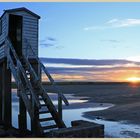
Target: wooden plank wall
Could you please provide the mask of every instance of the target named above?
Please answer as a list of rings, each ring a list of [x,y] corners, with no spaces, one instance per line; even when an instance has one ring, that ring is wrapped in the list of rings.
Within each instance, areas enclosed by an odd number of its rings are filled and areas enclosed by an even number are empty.
[[[30,58],[34,58],[34,56],[31,51],[31,50],[27,48],[25,40],[25,38],[28,39],[28,40],[32,47],[36,55],[38,56],[38,18],[33,16],[30,14],[24,11],[19,11],[21,12],[15,12],[12,14],[19,15],[23,16],[23,53],[26,54],[28,50],[28,53]]]
[[[27,47],[26,43],[25,38],[29,40],[28,41],[31,45],[37,57],[38,55],[38,18],[33,16],[30,14],[24,11],[22,11],[18,12],[8,13],[10,14],[23,16],[23,50],[22,50],[24,55],[26,55],[27,52],[29,57],[30,58],[34,58],[35,56],[33,55],[31,50],[27,48]],[[4,16],[2,18],[2,35],[0,37],[0,44],[2,44],[2,43],[5,39],[5,38],[8,34],[8,14],[4,14]],[[6,54],[6,48],[4,46],[0,46],[0,59],[4,57]]]
[[[2,34],[0,36],[0,44],[3,44],[4,40],[5,42],[5,37],[7,36],[8,32],[8,17],[6,13],[1,19],[2,21]],[[6,51],[4,47],[4,45],[2,45],[0,47],[0,59],[4,57],[5,55],[5,51]]]

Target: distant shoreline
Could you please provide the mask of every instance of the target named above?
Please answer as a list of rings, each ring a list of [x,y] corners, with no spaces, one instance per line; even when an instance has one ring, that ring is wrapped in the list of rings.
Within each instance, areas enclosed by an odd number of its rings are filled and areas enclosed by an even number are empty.
[[[103,82],[98,82],[84,81],[65,81],[61,82],[55,82],[57,86],[58,85],[116,85],[120,84],[129,85],[132,83],[128,82],[105,82],[107,81]],[[43,82],[43,85],[51,85],[51,83],[49,82]],[[15,82],[12,82],[12,87],[15,87],[16,86]],[[134,84],[140,85],[140,83],[136,83]]]

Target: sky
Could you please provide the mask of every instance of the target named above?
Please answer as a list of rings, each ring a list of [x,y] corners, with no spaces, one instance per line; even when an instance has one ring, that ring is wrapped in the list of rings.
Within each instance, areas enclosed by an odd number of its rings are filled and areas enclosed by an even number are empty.
[[[58,63],[60,60],[52,64],[50,63],[47,65],[54,68],[58,67],[65,68],[65,71],[69,67],[74,67],[72,74],[65,72],[59,76],[56,69],[53,74],[56,79],[62,80],[62,77],[66,77],[65,80],[68,79],[96,81],[124,81],[129,78],[136,77],[140,79],[139,70],[139,64],[132,62],[127,62],[127,69],[124,68],[122,63],[120,66],[120,61],[115,62],[115,60],[120,60],[120,58],[123,63],[125,61],[123,60],[140,61],[140,3],[135,3],[131,2],[121,3],[117,2],[109,3],[98,2],[70,3],[45,2],[41,3],[39,2],[33,3],[29,2],[23,3],[8,3],[0,2],[0,14],[2,14],[4,9],[8,9],[21,7],[25,7],[29,9],[37,14],[41,16],[39,24],[39,57],[44,58],[63,58],[64,62]],[[92,67],[87,62],[84,66],[84,60],[94,60],[100,60],[100,61],[109,60],[114,60],[112,64],[107,65],[101,65],[98,74],[95,69],[90,72],[87,68]],[[70,60],[75,59],[75,63],[79,60],[83,59],[82,66],[78,64],[73,66],[73,64],[69,64],[65,63],[66,58]],[[87,69],[77,74],[77,69],[83,69],[83,67]],[[92,66],[98,68],[94,65],[98,65],[93,63]],[[121,66],[121,71],[117,69]],[[111,66],[113,70],[108,69]],[[122,78],[124,75],[125,72],[126,77]],[[82,77],[83,73],[86,76]],[[133,69],[135,64],[135,70]],[[86,74],[86,70],[89,72]],[[56,76],[55,72],[58,74]],[[118,73],[111,75],[113,73]],[[128,76],[131,75],[131,77]]]

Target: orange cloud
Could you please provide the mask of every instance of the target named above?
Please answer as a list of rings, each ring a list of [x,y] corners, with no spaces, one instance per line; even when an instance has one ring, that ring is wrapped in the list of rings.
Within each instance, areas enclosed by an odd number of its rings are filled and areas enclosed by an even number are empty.
[[[126,70],[120,69],[122,70],[117,70],[103,71],[99,71],[87,72],[85,75],[84,71],[82,75],[81,73],[79,74],[52,74],[52,77],[57,81],[100,81],[117,82],[124,82],[129,81],[126,79],[133,77],[140,77],[140,73],[139,69],[134,69],[136,70],[130,69]],[[48,79],[44,76],[42,76],[43,81],[48,81]]]

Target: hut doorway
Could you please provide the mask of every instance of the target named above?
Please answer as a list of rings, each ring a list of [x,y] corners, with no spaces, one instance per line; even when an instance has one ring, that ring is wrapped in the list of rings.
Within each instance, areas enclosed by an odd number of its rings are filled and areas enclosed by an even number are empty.
[[[22,16],[19,16],[10,14],[9,17],[9,30],[8,35],[12,43],[13,47],[14,47],[16,52],[19,57],[23,56],[22,55],[22,20],[23,22]]]

